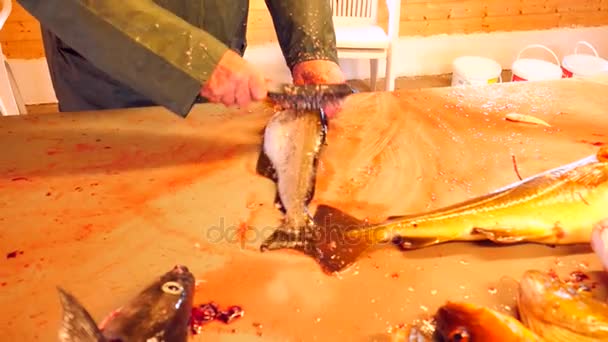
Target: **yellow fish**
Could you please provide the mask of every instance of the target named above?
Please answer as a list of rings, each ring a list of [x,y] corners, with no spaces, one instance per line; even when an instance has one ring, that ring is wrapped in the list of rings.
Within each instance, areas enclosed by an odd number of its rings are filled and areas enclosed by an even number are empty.
[[[532,242],[550,245],[589,243],[594,224],[608,216],[608,147],[604,146],[595,154],[569,164],[541,173],[485,195],[425,213],[392,217],[379,224],[368,224],[331,207],[322,205],[317,208],[314,219],[315,228],[295,237],[283,236],[284,241],[276,240],[270,249],[291,248],[301,251],[316,259],[326,272],[336,272],[354,263],[361,254],[374,245],[390,242],[395,243],[405,249],[414,249],[451,241],[471,241],[488,240],[498,243]]]
[[[435,330],[435,336],[440,337],[441,341],[450,342],[483,341],[524,342],[539,342],[544,340],[536,334],[527,328],[519,321],[513,317],[501,313],[482,306],[475,305],[471,303],[461,302],[448,302],[439,309],[435,316],[436,327]]]
[[[557,342],[565,342],[608,341],[608,304],[595,299],[589,292],[579,291],[575,287],[534,269],[525,273],[520,283],[518,298],[518,308],[521,321],[534,332],[548,341]]]

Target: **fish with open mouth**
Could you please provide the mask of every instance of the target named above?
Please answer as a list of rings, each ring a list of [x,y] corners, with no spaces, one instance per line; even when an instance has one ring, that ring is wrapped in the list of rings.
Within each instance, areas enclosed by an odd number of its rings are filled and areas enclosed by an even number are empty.
[[[183,342],[187,341],[189,324],[193,301],[195,280],[193,275],[185,266],[177,265],[146,288],[127,304],[112,314],[98,327],[92,317],[78,300],[64,289],[58,288],[60,298],[63,309],[63,317],[59,333],[59,340],[63,342],[77,341],[81,342],[146,341],[168,341]]]
[[[263,149],[258,162],[257,172],[275,181],[277,188],[277,195],[274,201],[280,205],[284,215],[282,224],[260,246],[261,251],[271,250],[280,247],[292,247],[296,248],[307,241],[307,237],[314,227],[308,208],[309,203],[314,195],[318,157],[320,151],[325,141],[327,129],[327,121],[323,110],[302,110],[286,109],[275,113],[266,126],[263,139]]]
[[[591,293],[586,291],[581,291],[574,285],[566,283],[557,278],[536,270],[530,270],[525,272],[519,286],[518,301],[518,309],[521,321],[533,331],[548,341],[559,342],[582,341],[608,341],[608,304],[593,297]]]
[[[394,216],[378,224],[369,224],[329,206],[319,205],[313,218],[314,234],[306,236],[307,240],[296,245],[275,241],[274,248],[294,248],[316,259],[325,271],[330,273],[339,271],[352,264],[365,251],[377,244],[391,242],[406,250],[420,248],[451,241],[475,241],[486,240],[503,244],[526,242],[554,245],[589,243],[594,224],[607,217],[608,199],[608,147],[601,147],[596,154],[563,166],[543,172],[485,195],[442,208],[419,214]]]

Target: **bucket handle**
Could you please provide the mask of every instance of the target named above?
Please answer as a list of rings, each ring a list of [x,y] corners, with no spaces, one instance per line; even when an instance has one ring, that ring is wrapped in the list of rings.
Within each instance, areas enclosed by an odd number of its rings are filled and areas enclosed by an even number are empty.
[[[532,48],[541,48],[549,52],[555,59],[557,63],[557,65],[561,67],[561,64],[558,57],[557,56],[552,50],[545,46],[541,44],[530,44],[521,50],[517,56],[517,59],[520,59],[521,54],[526,50]]]
[[[580,41],[576,43],[575,52],[574,50],[575,54],[578,54],[578,49],[580,45],[583,45],[587,47],[594,53],[595,57],[599,57],[599,56],[595,48],[589,43],[585,41]]]

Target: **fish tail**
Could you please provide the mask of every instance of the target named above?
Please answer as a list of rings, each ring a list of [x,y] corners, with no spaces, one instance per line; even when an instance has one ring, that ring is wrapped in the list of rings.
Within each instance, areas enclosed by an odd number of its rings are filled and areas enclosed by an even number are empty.
[[[59,341],[66,342],[106,342],[106,340],[92,317],[87,311],[79,302],[75,297],[63,289],[58,287],[59,296],[63,310],[63,315],[61,325],[59,332]]]
[[[311,224],[306,227],[294,228],[289,227],[277,229],[261,246],[262,251],[285,249],[293,249],[302,252],[316,260],[327,274],[340,271],[352,264],[368,249],[379,242],[385,240],[385,235],[382,229],[377,229],[369,226],[365,221],[359,220],[330,206],[319,205]]]

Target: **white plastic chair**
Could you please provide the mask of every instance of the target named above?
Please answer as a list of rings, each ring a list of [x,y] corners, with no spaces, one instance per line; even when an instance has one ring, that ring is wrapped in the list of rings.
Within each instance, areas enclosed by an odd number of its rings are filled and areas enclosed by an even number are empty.
[[[399,29],[401,0],[386,0],[388,12],[388,33],[377,23],[379,0],[331,0],[333,18],[336,34],[337,47],[339,58],[350,59],[370,59],[370,86],[373,92],[376,88],[376,83],[378,72],[378,64],[380,59],[386,59],[385,90],[394,91],[395,79],[393,64],[393,57],[394,45],[399,36]]]
[[[1,43],[0,46],[0,115],[13,115],[26,114],[26,109],[18,90],[16,82],[6,58],[6,57],[2,51]],[[3,28],[12,10],[12,0],[1,0],[2,7],[0,11],[0,30]]]

